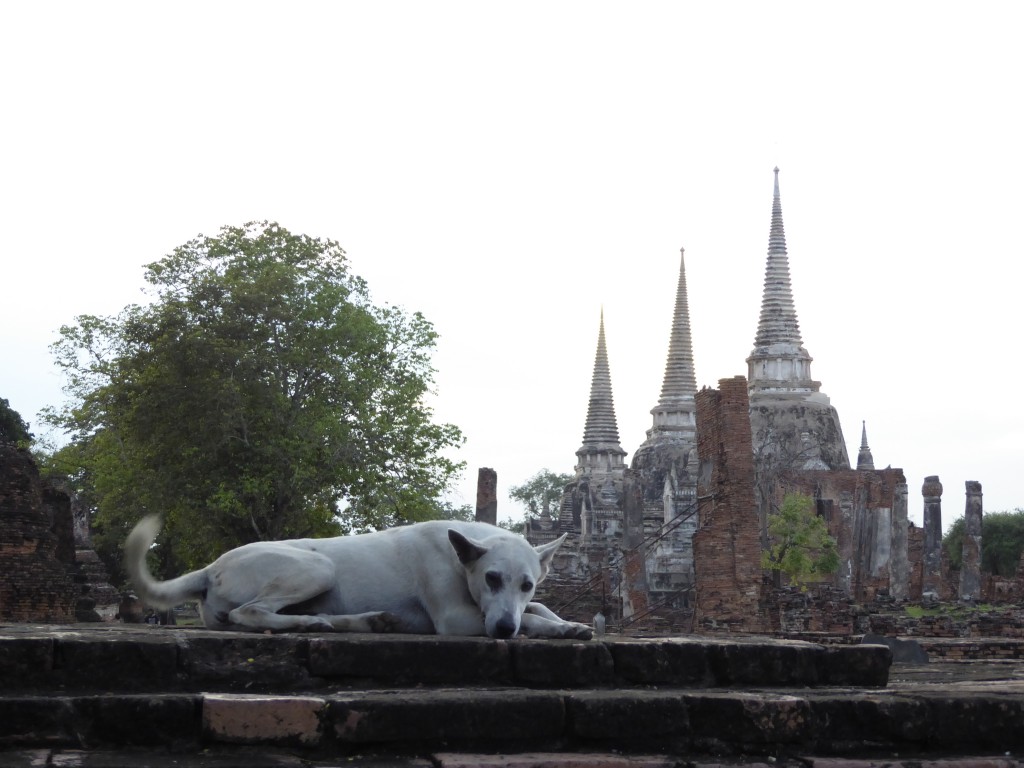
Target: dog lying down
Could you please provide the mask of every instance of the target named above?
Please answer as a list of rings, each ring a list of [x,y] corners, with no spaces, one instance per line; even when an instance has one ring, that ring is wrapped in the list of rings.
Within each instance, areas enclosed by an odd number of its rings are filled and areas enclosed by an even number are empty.
[[[546,576],[553,557],[565,537],[535,548],[520,536],[482,522],[430,521],[378,532],[331,538],[249,543],[227,552],[207,567],[167,581],[156,581],[147,568],[146,554],[160,530],[160,519],[152,515],[139,522],[127,538],[125,553],[127,570],[140,599],[150,606],[168,608],[187,600],[198,600],[200,615],[207,628],[258,631],[321,631],[390,632],[511,638],[521,633],[529,637],[591,639],[591,627],[564,620],[538,602],[531,602],[537,584]]]

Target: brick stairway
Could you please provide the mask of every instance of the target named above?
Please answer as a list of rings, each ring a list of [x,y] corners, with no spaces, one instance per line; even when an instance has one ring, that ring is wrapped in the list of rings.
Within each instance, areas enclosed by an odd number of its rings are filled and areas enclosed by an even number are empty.
[[[260,635],[165,627],[0,625],[0,766],[206,766],[213,768],[277,766],[394,765],[451,768],[464,765],[641,767],[761,762],[770,766],[822,764],[837,768],[876,754],[892,765],[896,753],[915,761],[988,755],[986,766],[1021,765],[1010,754],[1024,749],[1024,681],[991,684],[887,687],[891,655],[886,646],[860,645],[829,646],[762,638],[685,637],[650,639],[610,637],[590,642],[437,637],[301,634]]]

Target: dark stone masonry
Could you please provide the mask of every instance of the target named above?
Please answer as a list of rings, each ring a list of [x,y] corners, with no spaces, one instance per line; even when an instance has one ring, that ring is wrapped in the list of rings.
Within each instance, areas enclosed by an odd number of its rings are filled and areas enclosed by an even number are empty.
[[[49,622],[75,621],[74,609],[77,591],[72,576],[75,558],[73,528],[69,500],[54,490],[45,487],[29,452],[8,443],[0,443],[0,621]]]
[[[969,679],[941,675],[950,663],[891,669],[892,650],[883,644],[828,645],[751,636],[642,639],[618,636],[592,642],[329,634],[250,634],[197,629],[110,625],[64,626],[0,625],[0,765],[144,766],[379,766],[672,766],[773,765],[794,766],[885,765],[1018,766],[1024,745],[1024,683],[1005,670],[998,677]]]

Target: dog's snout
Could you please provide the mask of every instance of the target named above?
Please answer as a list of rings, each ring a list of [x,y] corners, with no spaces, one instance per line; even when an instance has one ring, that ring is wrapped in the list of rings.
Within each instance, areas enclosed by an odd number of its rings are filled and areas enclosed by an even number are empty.
[[[516,623],[511,616],[505,615],[495,625],[495,631],[494,636],[499,639],[504,639],[511,638],[517,631]]]

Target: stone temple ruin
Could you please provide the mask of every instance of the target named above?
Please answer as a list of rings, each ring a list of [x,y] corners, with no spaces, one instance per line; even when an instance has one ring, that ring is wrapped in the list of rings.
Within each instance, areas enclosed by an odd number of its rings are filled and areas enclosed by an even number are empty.
[[[664,381],[651,426],[628,466],[619,440],[602,312],[583,442],[576,453],[575,480],[565,489],[556,521],[548,512],[528,521],[525,534],[535,545],[569,534],[544,588],[546,601],[566,615],[586,621],[599,610],[622,625],[677,630],[723,627],[759,631],[775,629],[766,616],[770,590],[759,564],[761,550],[768,546],[768,517],[789,491],[811,496],[839,546],[841,569],[823,585],[847,600],[977,598],[999,592],[999,585],[982,580],[979,572],[981,493],[978,482],[967,483],[970,543],[962,575],[953,575],[942,561],[939,478],[927,478],[924,487],[924,530],[908,522],[908,485],[901,469],[875,469],[864,424],[856,467],[851,466],[838,414],[811,373],[812,358],[803,345],[792,293],[778,179],[776,171],[761,312],[745,377],[721,380],[719,390],[696,390],[684,259],[682,252]]]
[[[62,623],[76,621],[96,621],[112,618],[117,609],[121,594],[107,582],[107,572],[89,542],[87,515],[71,493],[42,477],[31,455],[26,449],[0,440],[0,622]]]

